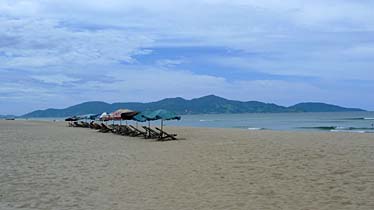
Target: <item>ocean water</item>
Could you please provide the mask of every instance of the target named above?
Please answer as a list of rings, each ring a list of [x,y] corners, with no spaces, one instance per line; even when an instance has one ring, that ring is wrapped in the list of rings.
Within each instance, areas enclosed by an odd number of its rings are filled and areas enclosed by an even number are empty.
[[[215,114],[193,115],[183,115],[181,120],[177,121],[165,121],[164,126],[180,126],[203,127],[230,128],[238,128],[252,130],[285,130],[308,131],[341,132],[374,133],[374,112],[332,112],[330,113],[259,113],[237,114]],[[38,118],[38,120],[52,120],[63,121],[62,117],[54,119],[52,118]],[[150,125],[158,126],[160,125],[160,121],[153,121]],[[128,121],[129,124],[136,124],[132,121]],[[142,124],[147,125],[147,123],[139,123]],[[119,122],[114,123],[119,124]]]
[[[374,133],[374,112],[333,112],[329,113],[263,113],[241,114],[218,114],[196,115],[184,115],[180,121],[171,121],[165,123],[167,125],[202,127],[238,128],[253,130],[289,130],[312,131],[346,132]]]

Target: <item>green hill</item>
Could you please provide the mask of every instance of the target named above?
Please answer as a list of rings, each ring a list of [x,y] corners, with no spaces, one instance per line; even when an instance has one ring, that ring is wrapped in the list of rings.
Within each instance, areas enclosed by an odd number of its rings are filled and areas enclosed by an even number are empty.
[[[296,110],[300,112],[340,112],[345,111],[343,112],[358,111],[363,111],[365,110],[354,108],[346,108],[334,105],[322,103],[308,102],[310,103],[300,103],[290,107],[288,108]]]
[[[361,109],[347,108],[321,103],[302,103],[289,107],[280,106],[275,104],[255,101],[249,101],[245,102],[225,99],[214,95],[209,95],[191,100],[187,100],[179,97],[175,98],[168,98],[156,102],[144,103],[128,102],[130,103],[115,103],[111,104],[98,101],[87,102],[69,107],[64,109],[53,109],[39,110],[20,116],[25,118],[44,117],[63,117],[93,113],[111,112],[120,108],[124,108],[141,111],[146,110],[165,109],[173,111],[179,114],[206,114],[229,113],[269,113],[292,112],[335,112],[358,111],[365,111]]]

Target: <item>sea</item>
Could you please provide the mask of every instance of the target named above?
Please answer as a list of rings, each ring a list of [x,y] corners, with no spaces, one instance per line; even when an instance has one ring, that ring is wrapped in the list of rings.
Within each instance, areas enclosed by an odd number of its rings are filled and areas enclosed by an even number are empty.
[[[374,133],[374,112],[325,112],[323,113],[259,113],[237,114],[217,114],[195,115],[188,115],[182,116],[182,120],[166,122],[167,125],[179,126],[206,127],[229,128],[238,128],[252,130],[281,130],[304,131],[314,131],[339,132]]]
[[[164,126],[178,126],[201,127],[228,128],[237,128],[251,130],[276,130],[307,131],[330,132],[343,132],[366,133],[374,133],[374,112],[325,112],[321,113],[258,113],[236,114],[211,114],[189,115],[182,115],[182,120],[170,121],[165,121]],[[40,118],[37,120],[50,120],[61,121],[64,119],[58,118]],[[159,126],[161,121],[152,121],[151,125]],[[125,123],[134,124],[136,123],[130,121],[126,122],[117,122],[114,124]]]

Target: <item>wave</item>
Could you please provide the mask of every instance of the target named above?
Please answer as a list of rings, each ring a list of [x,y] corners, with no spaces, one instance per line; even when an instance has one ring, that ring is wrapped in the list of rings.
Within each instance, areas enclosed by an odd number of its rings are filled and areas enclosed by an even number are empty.
[[[255,127],[241,126],[232,126],[232,128],[237,128],[251,130],[267,130],[269,129],[259,127]]]
[[[299,127],[302,129],[307,129],[322,130],[336,132],[347,132],[364,133],[374,133],[374,127],[351,127],[333,126],[318,126],[314,127]]]
[[[330,132],[343,132],[358,133],[373,133],[371,132],[360,130],[330,130]]]
[[[335,129],[331,130],[331,132],[342,132],[359,133],[374,133],[374,129],[372,126],[371,128],[367,127],[338,127]]]
[[[310,129],[325,130],[332,130],[338,128],[335,126],[318,126],[314,127],[298,127],[301,129]]]
[[[250,127],[246,129],[251,130],[265,130],[265,128],[258,128],[254,127]]]
[[[341,120],[374,120],[374,117],[359,117],[357,118],[344,118]]]
[[[372,127],[337,127],[336,130],[373,130],[374,132],[374,128]]]
[[[211,120],[201,119],[198,121],[203,122],[214,122],[219,120]]]
[[[338,129],[329,130],[332,132],[343,132],[360,133],[374,133],[374,128],[370,128],[364,127],[361,128],[357,127],[347,127],[349,128],[341,127],[336,128]]]

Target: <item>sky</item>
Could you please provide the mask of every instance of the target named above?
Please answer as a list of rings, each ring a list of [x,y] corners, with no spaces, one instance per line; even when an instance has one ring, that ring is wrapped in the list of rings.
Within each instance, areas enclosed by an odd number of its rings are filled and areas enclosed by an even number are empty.
[[[37,109],[62,108],[88,101],[123,102],[149,102],[172,97],[196,98],[206,95],[213,94],[230,99],[245,101],[255,100],[287,106],[302,102],[323,102],[374,110],[374,1],[368,0],[261,0],[139,0],[135,1],[117,0],[98,1],[90,0],[36,0],[32,1],[0,0],[0,114],[23,114]]]

